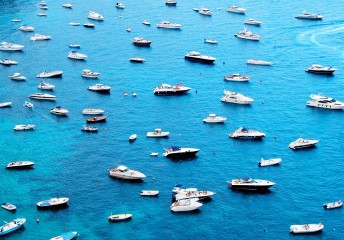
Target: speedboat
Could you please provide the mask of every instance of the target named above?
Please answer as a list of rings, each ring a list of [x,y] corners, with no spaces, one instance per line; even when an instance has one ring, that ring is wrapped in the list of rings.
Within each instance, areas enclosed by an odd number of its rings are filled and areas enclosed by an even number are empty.
[[[227,118],[219,116],[218,116],[215,114],[209,114],[209,116],[207,118],[203,119],[203,122],[206,123],[224,123],[227,119]]]
[[[49,72],[45,71],[35,76],[38,78],[58,78],[62,77],[63,71],[53,71]]]
[[[15,44],[7,42],[1,42],[0,45],[0,50],[5,51],[21,51],[24,47],[23,45]]]
[[[207,16],[211,16],[212,15],[212,11],[207,8],[203,7],[201,7],[198,12],[199,14]]]
[[[69,112],[68,110],[63,108],[60,106],[56,106],[55,108],[51,109],[50,113],[51,112],[53,114],[61,116],[67,116]]]
[[[199,190],[196,188],[182,188],[182,185],[178,184],[173,188],[172,193],[173,191],[173,199],[177,201],[185,199],[189,199],[196,198],[200,200],[209,200],[215,193],[211,191],[205,190]]]
[[[29,168],[34,167],[32,166],[36,163],[29,161],[19,161],[15,162],[11,162],[7,164],[6,168],[8,169],[12,169],[17,168],[15,169],[25,168]]]
[[[245,14],[246,9],[245,8],[241,8],[237,6],[233,5],[235,6],[228,7],[227,10],[229,12],[241,14]]]
[[[302,19],[316,20],[320,20],[324,17],[320,15],[315,13],[308,13],[307,11],[303,11],[302,13],[296,16],[295,17],[295,18]]]
[[[76,52],[78,51],[71,50],[73,51],[70,51],[67,57],[72,59],[81,60],[85,60],[87,57],[87,55],[80,53]]]
[[[81,131],[90,132],[98,132],[98,128],[89,126],[88,124],[87,126],[83,126],[81,129]]]
[[[323,206],[326,210],[333,209],[337,208],[342,207],[343,203],[340,199],[339,201],[329,203],[323,204]]]
[[[75,231],[73,232],[67,232],[63,233],[60,235],[56,237],[51,238],[50,240],[70,240],[74,239],[77,235],[77,232]]]
[[[38,86],[37,85],[38,89],[47,90],[52,90],[56,87],[54,85],[47,83],[43,81],[42,80]]]
[[[258,162],[258,166],[261,167],[268,166],[277,165],[281,163],[282,161],[282,159],[280,158],[265,159],[261,158],[262,159]]]
[[[68,3],[66,3],[62,5],[64,8],[72,8],[72,4]]]
[[[19,125],[15,125],[14,130],[17,131],[33,130],[35,130],[33,129],[37,126],[33,124],[21,124]]]
[[[320,224],[309,224],[295,225],[291,225],[290,228],[290,233],[295,234],[310,234],[322,231],[322,230],[324,227],[323,223],[318,223]]]
[[[132,62],[138,63],[142,63],[146,60],[145,59],[138,57],[132,57],[134,58],[130,58],[129,61]]]
[[[78,22],[70,22],[69,25],[72,26],[80,26],[80,23]]]
[[[248,190],[261,191],[265,191],[269,188],[275,185],[275,183],[270,181],[257,179],[249,178],[244,178],[240,179],[236,179],[229,181],[228,180],[229,187],[233,189],[234,190]]]
[[[162,138],[167,137],[169,136],[169,132],[162,132],[160,128],[156,128],[154,132],[147,132],[147,136],[146,134],[147,137],[156,138]]]
[[[151,24],[148,20],[145,20],[141,23],[148,26],[152,25]]]
[[[177,2],[173,0],[166,0],[165,5],[170,6],[176,6]]]
[[[14,65],[15,65],[19,63],[13,60],[7,59],[2,59],[4,60],[0,60],[0,64],[7,66]]]
[[[180,24],[176,23],[172,23],[168,21],[163,21],[159,23],[158,22],[157,27],[160,28],[176,29],[179,29],[183,26]]]
[[[35,93],[28,96],[28,97],[32,99],[45,100],[55,100],[56,98],[56,96],[50,94],[40,93]]]
[[[137,138],[137,134],[132,134],[131,136],[130,134],[129,141],[130,142],[134,142]]]
[[[31,41],[35,41],[42,40],[40,41],[45,40],[50,40],[51,38],[51,36],[47,35],[36,34],[30,38]]]
[[[15,211],[16,210],[16,206],[10,203],[3,203],[1,207],[9,211]]]
[[[20,27],[19,26],[19,30],[26,32],[32,32],[36,29],[30,26],[24,25]]]
[[[47,200],[41,201],[37,203],[37,208],[42,209],[56,208],[65,207],[68,205],[69,199],[70,198],[65,197],[61,197],[59,198],[52,198]]]
[[[188,199],[186,200],[182,200],[172,203],[172,205],[170,207],[171,211],[176,212],[182,212],[193,211],[199,209],[203,204],[195,200]]]
[[[104,110],[100,109],[84,109],[82,112],[82,114],[87,115],[100,115],[104,113]]]
[[[144,196],[155,197],[159,195],[159,191],[155,190],[141,190],[140,193],[141,196]]]
[[[218,41],[217,40],[209,39],[204,39],[204,43],[214,44],[218,44]]]
[[[90,71],[92,70],[84,69],[82,72],[81,76],[87,78],[98,78],[100,74],[101,73],[95,72]]]
[[[253,99],[236,92],[232,92],[227,90],[224,90],[224,92],[225,96],[221,98],[221,101],[224,102],[239,104],[250,104],[254,101]]]
[[[233,133],[229,134],[229,137],[233,138],[248,139],[260,139],[266,136],[266,134],[258,131],[257,130],[249,129],[241,127],[240,128],[234,131]]]
[[[89,86],[88,89],[89,90],[103,93],[109,93],[111,88],[110,86],[106,86],[102,84],[95,84],[97,85]]]
[[[116,214],[114,215],[110,215],[108,218],[109,221],[112,222],[116,222],[130,220],[132,216],[132,214]]]
[[[251,18],[250,18],[246,20],[245,19],[244,24],[252,25],[259,26],[263,23],[261,21],[255,20]]]
[[[32,108],[33,106],[33,104],[27,101],[26,100],[23,106],[27,107],[28,108]]]
[[[95,24],[91,23],[85,23],[84,25],[83,23],[84,27],[89,28],[94,28],[95,26]]]
[[[166,150],[164,154],[163,152],[163,156],[170,158],[186,158],[193,157],[197,154],[196,153],[200,151],[200,149],[194,148],[183,148],[176,146],[172,146],[167,149]]]
[[[192,51],[190,52],[185,55],[185,59],[192,61],[202,62],[205,63],[211,63],[209,64],[213,63],[216,59],[216,58],[209,56],[203,55],[199,52],[195,51]]]
[[[13,102],[0,102],[0,108],[2,108],[11,107],[12,103]]]
[[[251,60],[247,60],[247,64],[255,65],[259,65],[268,66],[272,65],[272,62],[262,60],[258,60],[250,59]]]
[[[237,73],[235,74],[224,76],[224,80],[233,81],[245,82],[249,81],[251,77],[249,76],[244,76],[240,74]]]
[[[87,17],[90,19],[95,20],[102,21],[104,20],[104,16],[98,13],[91,11],[90,11]]]
[[[125,5],[123,3],[119,2],[118,2],[115,4],[116,8],[120,9],[124,9],[125,7]]]
[[[99,117],[92,117],[87,119],[86,122],[87,123],[93,123],[106,122],[106,120],[107,116],[101,116]]]
[[[296,140],[292,142],[289,144],[289,148],[293,149],[294,150],[305,148],[308,148],[315,147],[315,146],[319,141],[320,140],[310,139],[304,139],[300,137]]]
[[[141,180],[145,178],[146,176],[142,173],[138,171],[132,170],[125,166],[121,165],[117,167],[110,170],[109,173],[110,176],[113,177],[130,180]]]
[[[80,48],[80,44],[69,44],[69,48]]]
[[[26,219],[24,218],[17,218],[10,222],[5,222],[5,225],[1,226],[0,229],[0,236],[3,235],[5,235],[12,232],[17,230],[23,226],[26,221]]]
[[[26,77],[21,75],[21,74],[17,72],[18,73],[13,73],[15,74],[11,75],[7,77],[13,80],[21,81],[25,81],[26,79]]]
[[[310,96],[312,100],[307,101],[307,106],[322,108],[330,109],[335,110],[340,110],[344,109],[344,103],[336,100],[332,98],[325,96],[321,94],[311,94]]]
[[[257,41],[259,41],[261,37],[261,36],[257,34],[255,34],[245,28],[244,29],[240,31],[237,34],[233,35],[239,38],[244,39],[250,40]]]
[[[163,84],[159,86],[154,89],[154,94],[157,95],[179,95],[186,94],[192,88],[187,87],[182,85],[182,83],[179,83],[178,85],[172,86],[168,84]]]
[[[143,39],[144,38],[139,37],[135,37],[133,40],[133,44],[136,46],[149,47],[151,46],[149,45],[153,42],[152,41]]]
[[[318,74],[331,75],[338,69],[336,69],[332,67],[325,67],[319,64],[313,64],[312,66],[306,69],[306,72],[311,73]]]

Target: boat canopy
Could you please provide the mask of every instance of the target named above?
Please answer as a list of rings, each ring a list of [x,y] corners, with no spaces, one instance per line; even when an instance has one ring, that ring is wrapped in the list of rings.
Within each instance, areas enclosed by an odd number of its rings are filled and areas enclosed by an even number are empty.
[[[170,149],[174,151],[180,150],[181,148],[177,146],[171,146]]]
[[[126,171],[128,168],[125,166],[121,165],[116,168],[121,171]]]

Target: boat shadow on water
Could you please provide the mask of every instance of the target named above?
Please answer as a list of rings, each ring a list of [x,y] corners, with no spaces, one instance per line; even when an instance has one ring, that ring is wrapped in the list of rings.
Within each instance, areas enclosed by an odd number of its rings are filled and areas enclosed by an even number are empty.
[[[269,189],[256,190],[242,189],[231,189],[232,192],[236,192],[240,193],[244,195],[257,195],[255,194],[263,195],[267,195],[275,193]]]
[[[170,157],[166,157],[173,162],[177,162],[190,161],[195,160],[199,157],[195,156],[172,156],[174,157],[168,156]]]
[[[111,179],[114,181],[119,181],[124,183],[125,182],[130,184],[131,183],[142,183],[145,181],[141,179],[126,179],[118,178],[110,176],[110,180]]]
[[[63,209],[67,209],[69,206],[69,204],[63,204],[61,205],[54,206],[44,207],[38,207],[37,205],[37,210],[42,211],[47,211],[56,212]]]
[[[201,210],[199,209],[194,209],[196,210],[188,211],[181,211],[177,212],[171,211],[172,214],[181,215],[187,215],[200,214],[201,212]]]

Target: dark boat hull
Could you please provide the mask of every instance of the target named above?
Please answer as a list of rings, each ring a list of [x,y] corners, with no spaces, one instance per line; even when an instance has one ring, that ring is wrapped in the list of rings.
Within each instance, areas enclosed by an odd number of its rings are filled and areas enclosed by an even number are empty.
[[[157,95],[161,96],[176,95],[182,95],[186,94],[189,90],[177,91],[166,91],[162,90],[160,91],[154,91],[154,94]]]
[[[208,64],[214,64],[212,63],[216,60],[210,59],[194,58],[195,57],[185,56],[185,59],[190,61],[203,63]]]
[[[229,186],[232,190],[249,191],[271,191],[268,189],[274,185],[243,185],[245,186],[241,185],[235,185],[229,184]]]
[[[198,152],[187,152],[183,153],[171,153],[166,156],[167,158],[174,159],[183,159],[194,158],[196,157],[196,153]]]
[[[308,69],[307,71],[306,69],[306,72],[315,74],[328,75],[333,75],[334,71],[326,71],[316,70],[312,70]]]
[[[106,122],[106,118],[90,118],[85,121],[88,123],[93,123]]]
[[[132,43],[136,46],[143,47],[150,47],[151,43],[139,43],[134,42]]]
[[[68,207],[68,203],[67,202],[65,203],[56,205],[42,206],[37,205],[37,209],[42,210],[46,210],[57,209],[61,209],[66,208]]]

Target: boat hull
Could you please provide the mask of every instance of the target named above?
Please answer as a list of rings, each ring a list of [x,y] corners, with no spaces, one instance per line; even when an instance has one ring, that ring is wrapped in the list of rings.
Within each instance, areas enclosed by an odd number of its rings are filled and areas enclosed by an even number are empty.
[[[332,74],[336,71],[334,70],[317,70],[307,69],[306,72],[315,74],[326,75],[334,75]]]
[[[185,56],[185,59],[190,61],[203,63],[208,64],[213,64],[215,60],[214,59],[210,59],[200,58],[189,56]]]

